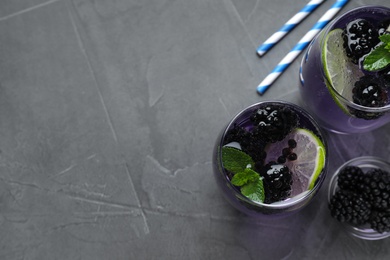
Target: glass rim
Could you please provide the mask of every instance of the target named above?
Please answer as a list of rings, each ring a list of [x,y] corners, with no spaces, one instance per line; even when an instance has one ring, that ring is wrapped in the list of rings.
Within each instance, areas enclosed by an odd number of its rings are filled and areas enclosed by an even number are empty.
[[[321,69],[322,73],[327,85],[330,86],[337,97],[343,104],[344,106],[351,107],[360,111],[372,113],[381,113],[390,111],[390,101],[387,105],[379,107],[370,107],[364,106],[357,104],[346,98],[333,86],[327,76],[324,70],[323,61],[323,56],[322,54],[323,46],[325,43],[326,36],[335,24],[341,19],[355,12],[360,12],[366,9],[386,10],[390,15],[390,8],[385,6],[379,5],[366,5],[362,6],[356,7],[343,13],[331,21],[319,35],[321,53],[320,57],[321,63]]]
[[[386,169],[390,171],[390,162],[385,160],[382,158],[374,156],[361,156],[349,160],[345,162],[336,169],[330,180],[328,188],[328,205],[330,202],[332,197],[336,192],[338,187],[337,182],[340,171],[345,167],[350,165],[357,166],[361,166],[365,168],[372,167],[378,168],[380,164],[386,166]],[[347,223],[338,223],[352,235],[358,238],[366,240],[378,240],[386,238],[390,236],[390,232],[380,233],[370,228],[364,229],[357,227],[351,225]],[[362,162],[362,165],[357,163]]]
[[[226,181],[228,188],[233,191],[235,196],[242,201],[244,201],[252,205],[266,208],[271,209],[282,209],[290,207],[298,204],[315,194],[323,182],[326,176],[326,171],[328,164],[328,151],[327,140],[324,133],[322,129],[312,116],[303,108],[293,103],[287,101],[279,100],[268,100],[258,102],[246,107],[239,112],[229,121],[228,125],[224,128],[223,133],[219,142],[218,151],[218,159],[222,166],[222,170],[219,172]],[[276,104],[286,105],[293,108],[295,111],[298,110],[314,125],[324,145],[325,149],[325,163],[323,168],[318,178],[315,186],[311,190],[303,192],[293,197],[283,201],[275,203],[268,204],[254,201],[250,199],[241,193],[231,182],[227,177],[226,171],[223,167],[222,160],[222,155],[221,150],[223,146],[223,141],[226,135],[228,130],[233,126],[237,119],[245,113],[255,108],[264,104]],[[304,193],[306,193],[302,196],[299,196]]]

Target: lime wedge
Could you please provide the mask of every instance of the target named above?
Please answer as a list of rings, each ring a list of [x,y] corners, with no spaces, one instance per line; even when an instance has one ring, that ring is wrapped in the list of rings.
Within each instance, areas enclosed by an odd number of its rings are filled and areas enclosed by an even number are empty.
[[[314,133],[307,129],[297,128],[283,139],[284,140],[274,143],[268,144],[265,149],[267,153],[266,162],[277,161],[278,157],[282,154],[282,150],[288,146],[288,140],[293,139],[297,142],[297,146],[293,149],[293,153],[296,153],[297,159],[293,161],[289,160],[286,161],[285,165],[288,166],[293,175],[293,179],[292,192],[291,196],[295,196],[307,190],[311,190],[314,186],[317,179],[325,166],[325,148],[322,142]]]
[[[338,106],[345,112],[349,114],[348,110],[335,93],[336,91],[345,98],[352,101],[352,89],[355,83],[363,74],[358,65],[352,63],[346,54],[345,48],[343,46],[343,29],[334,29],[327,34],[325,40],[322,51],[322,62],[326,78],[325,82],[332,97]]]

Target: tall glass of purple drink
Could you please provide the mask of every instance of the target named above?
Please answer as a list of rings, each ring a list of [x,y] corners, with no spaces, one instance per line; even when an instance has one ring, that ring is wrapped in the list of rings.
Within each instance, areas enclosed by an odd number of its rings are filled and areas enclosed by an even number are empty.
[[[372,51],[380,45],[379,35],[390,34],[390,30],[385,32],[390,23],[390,9],[382,6],[364,6],[349,11],[334,20],[325,27],[311,43],[302,60],[300,71],[300,91],[302,99],[307,108],[322,127],[333,132],[346,134],[367,132],[382,126],[390,121],[390,67],[377,71],[368,71],[363,68],[363,61]],[[365,43],[368,47],[366,52],[356,54]],[[354,27],[364,30],[360,33],[353,31]],[[365,41],[371,41],[368,45]]]
[[[248,215],[257,217],[272,216],[285,216],[297,211],[309,203],[320,188],[325,178],[328,160],[326,140],[319,126],[306,111],[294,104],[282,101],[264,101],[248,107],[236,115],[221,132],[216,142],[213,154],[213,164],[214,176],[221,191],[230,204],[240,211]]]

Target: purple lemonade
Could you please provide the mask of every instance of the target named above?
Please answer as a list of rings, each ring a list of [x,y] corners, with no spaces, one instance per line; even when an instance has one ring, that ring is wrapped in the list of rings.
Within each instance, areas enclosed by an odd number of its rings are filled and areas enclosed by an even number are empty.
[[[390,29],[386,28],[390,25],[390,8],[375,6],[367,6],[351,10],[333,21],[313,40],[301,62],[300,75],[301,86],[300,91],[303,102],[323,128],[338,133],[360,133],[370,131],[390,122],[390,66],[374,71],[364,70],[363,61],[376,49],[381,46],[380,35],[390,34]]]
[[[253,216],[276,215],[287,215],[300,209],[308,203],[318,191],[321,186],[326,174],[327,156],[326,152],[327,148],[325,139],[318,125],[308,113],[301,108],[293,104],[281,101],[265,101],[253,105],[245,109],[235,116],[222,131],[216,142],[213,155],[214,176],[218,185],[226,199],[236,208],[245,214]]]

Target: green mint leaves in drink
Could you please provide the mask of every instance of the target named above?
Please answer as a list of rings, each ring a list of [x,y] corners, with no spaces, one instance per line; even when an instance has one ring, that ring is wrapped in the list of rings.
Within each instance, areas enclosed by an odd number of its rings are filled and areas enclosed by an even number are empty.
[[[363,64],[364,69],[370,71],[377,71],[383,69],[389,65],[390,63],[390,35],[386,34],[379,36],[379,37],[382,43],[381,45],[380,45],[365,57]]]
[[[231,183],[236,186],[240,187],[242,194],[250,199],[254,201],[260,202],[264,202],[265,194],[262,180],[259,174],[251,169],[254,167],[254,163],[251,157],[242,151],[232,147],[224,146],[222,149],[222,160],[223,164],[226,169],[234,174],[232,178]]]
[[[241,193],[246,196],[250,199],[254,201],[260,202],[264,202],[265,196],[263,184],[263,181],[260,179],[262,178],[257,178],[257,180],[253,182],[249,182],[245,185],[241,187]]]
[[[236,186],[242,186],[250,182],[256,182],[259,178],[259,174],[251,169],[250,168],[246,168],[245,170],[238,172],[234,175],[231,181],[232,184]]]
[[[223,147],[222,148],[222,158],[224,167],[229,171],[235,174],[243,171],[247,168],[251,168],[255,165],[251,157],[247,154],[237,149],[232,147],[225,146]]]

